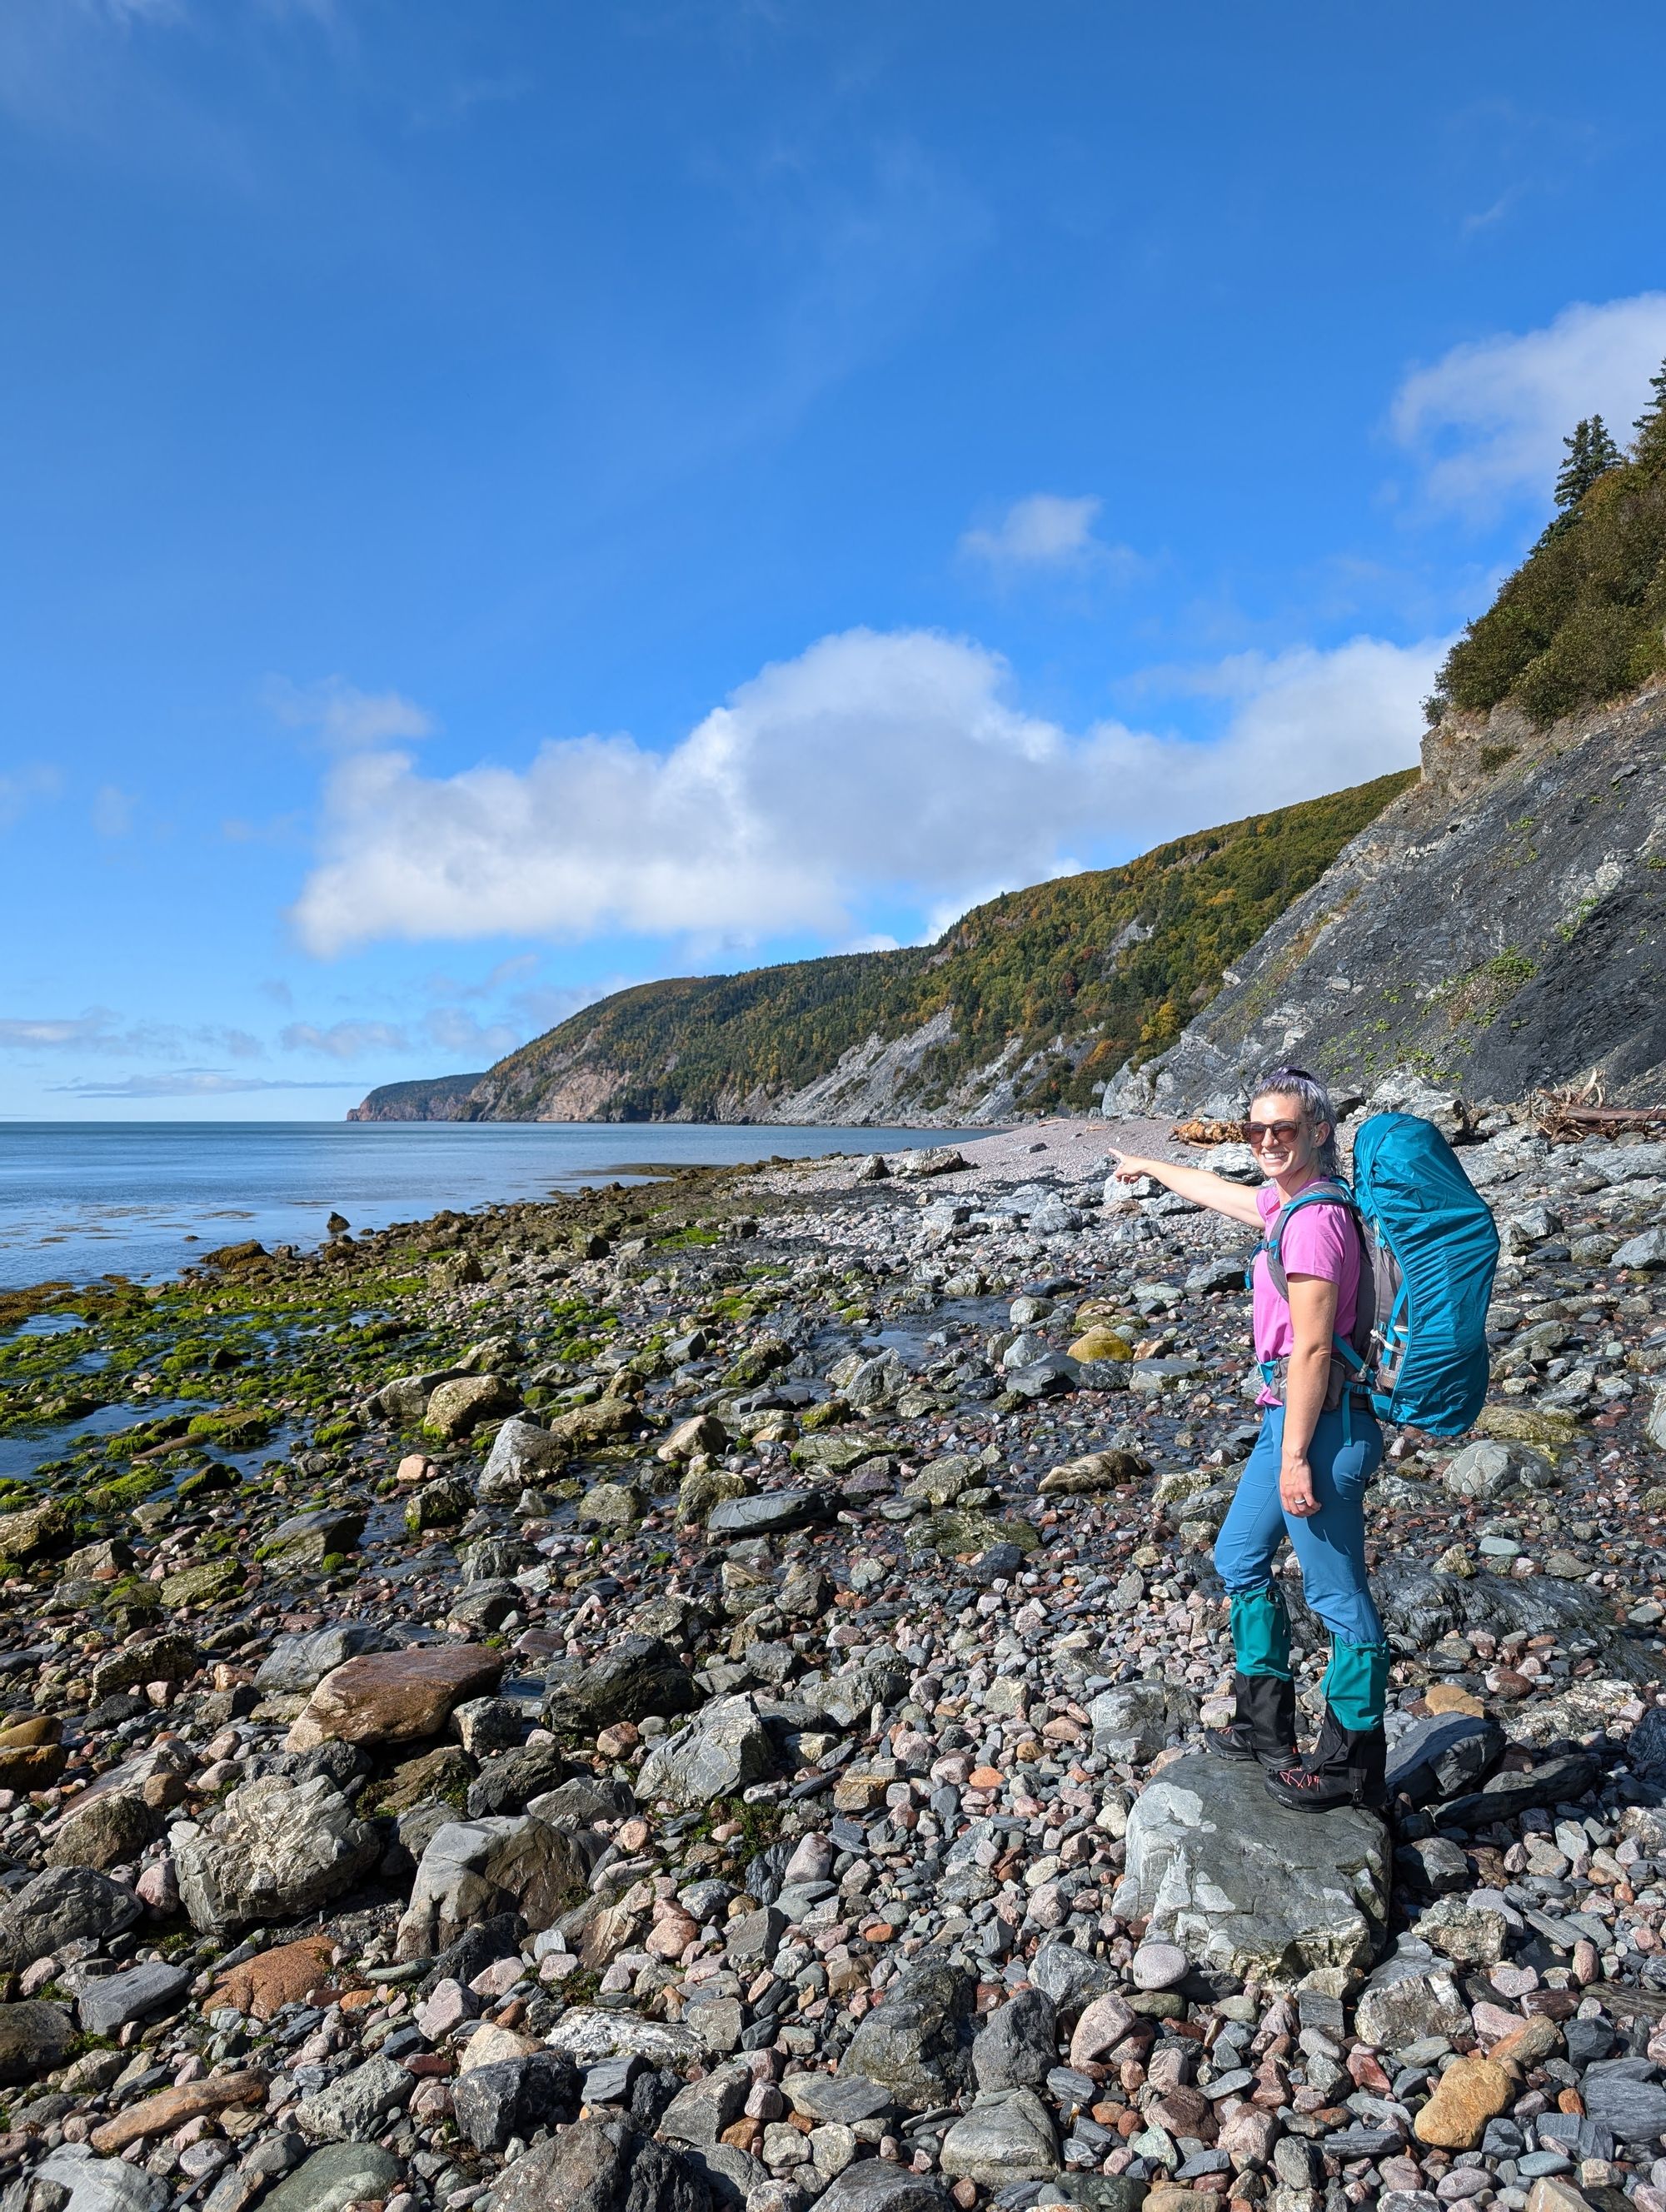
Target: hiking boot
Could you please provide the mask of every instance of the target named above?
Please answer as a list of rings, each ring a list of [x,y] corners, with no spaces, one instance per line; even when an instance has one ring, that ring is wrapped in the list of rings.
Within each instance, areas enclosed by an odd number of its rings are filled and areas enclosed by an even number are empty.
[[[1292,1766],[1298,1759],[1295,1741],[1295,1692],[1293,1680],[1271,1675],[1234,1673],[1235,1719],[1227,1728],[1204,1730],[1205,1747],[1213,1754],[1241,1762],[1258,1761],[1270,1771]]]
[[[1328,1707],[1319,1740],[1307,1759],[1267,1775],[1266,1788],[1280,1803],[1304,1810],[1320,1810],[1350,1805],[1383,1813],[1387,1806],[1385,1779],[1386,1740],[1382,1724],[1359,1732],[1345,1729]]]

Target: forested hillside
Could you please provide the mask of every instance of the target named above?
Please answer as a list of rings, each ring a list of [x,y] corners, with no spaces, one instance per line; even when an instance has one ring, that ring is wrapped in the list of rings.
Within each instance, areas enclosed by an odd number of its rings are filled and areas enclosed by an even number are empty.
[[[1469,625],[1448,658],[1429,709],[1433,722],[1450,708],[1475,714],[1509,702],[1539,727],[1621,698],[1666,671],[1666,366],[1662,366],[1628,453],[1622,453],[1599,415],[1582,421],[1566,443],[1568,456],[1555,485],[1556,514],[1521,566],[1506,580],[1490,611]]]
[[[1223,974],[1415,775],[1413,770],[1168,842],[1125,866],[1070,877],[1001,896],[970,912],[934,945],[793,963],[732,976],[666,981],[617,993],[499,1061],[464,1097],[435,1101],[445,1119],[899,1121],[1085,1108],[1118,1066],[1162,1050],[1220,987]],[[403,1119],[421,1085],[371,1093],[358,1114],[380,1119],[392,1093]]]

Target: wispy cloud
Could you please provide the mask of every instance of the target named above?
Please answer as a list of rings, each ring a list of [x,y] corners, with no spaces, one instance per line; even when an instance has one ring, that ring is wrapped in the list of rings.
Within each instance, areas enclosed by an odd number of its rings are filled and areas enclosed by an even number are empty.
[[[1138,565],[1138,557],[1127,546],[1107,543],[1095,535],[1094,526],[1104,503],[1095,495],[1068,496],[1037,492],[1013,501],[992,522],[967,529],[959,541],[958,551],[1004,577],[1027,571],[1097,568],[1128,573]]]
[[[240,1029],[214,1024],[191,1028],[168,1024],[131,1023],[110,1009],[94,1006],[75,1017],[0,1017],[0,1050],[176,1058],[191,1050],[216,1049],[239,1058],[259,1058],[264,1051],[258,1039]]]
[[[1394,434],[1422,466],[1426,492],[1432,503],[1484,521],[1513,501],[1527,497],[1547,509],[1565,438],[1579,419],[1600,412],[1622,441],[1648,396],[1649,380],[1666,355],[1666,291],[1653,291],[1601,304],[1574,303],[1538,331],[1499,334],[1462,344],[1404,379],[1393,401],[1390,417]]]
[[[313,1079],[244,1077],[214,1069],[185,1069],[160,1073],[131,1074],[119,1079],[86,1079],[50,1085],[53,1091],[89,1099],[201,1098],[272,1091],[357,1090],[357,1084],[348,1077]]]
[[[332,746],[344,750],[423,738],[438,727],[431,714],[397,691],[367,692],[334,675],[302,686],[277,676],[268,678],[263,692],[270,710],[286,726],[312,731]]]
[[[46,763],[33,763],[0,775],[0,830],[12,826],[34,805],[56,798],[62,789],[62,776],[56,769]]]
[[[94,796],[92,809],[92,825],[95,834],[101,838],[117,840],[125,837],[131,830],[136,799],[115,785],[107,783],[100,787]]]
[[[280,1041],[285,1051],[317,1054],[344,1061],[354,1061],[373,1054],[408,1053],[411,1042],[405,1030],[380,1021],[342,1019],[324,1029],[305,1021],[289,1024],[281,1031]]]

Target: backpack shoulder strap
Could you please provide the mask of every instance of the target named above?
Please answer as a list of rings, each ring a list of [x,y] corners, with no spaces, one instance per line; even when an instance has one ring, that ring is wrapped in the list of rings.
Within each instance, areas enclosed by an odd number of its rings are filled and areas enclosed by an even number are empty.
[[[1279,1296],[1287,1304],[1289,1301],[1288,1279],[1281,1257],[1281,1241],[1286,1226],[1295,1213],[1316,1203],[1345,1206],[1360,1237],[1363,1254],[1363,1230],[1358,1206],[1351,1189],[1338,1179],[1326,1178],[1307,1187],[1284,1205],[1268,1227],[1259,1249],[1267,1255],[1268,1277]]]

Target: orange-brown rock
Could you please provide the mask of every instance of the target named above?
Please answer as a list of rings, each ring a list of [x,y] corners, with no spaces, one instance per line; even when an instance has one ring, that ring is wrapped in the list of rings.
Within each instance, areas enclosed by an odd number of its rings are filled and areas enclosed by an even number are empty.
[[[0,1730],[0,1786],[27,1790],[49,1788],[60,1778],[68,1763],[68,1751],[60,1742],[61,1723],[53,1717],[33,1716]]]
[[[1438,1683],[1430,1686],[1425,1694],[1425,1702],[1431,1715],[1457,1713],[1474,1717],[1483,1717],[1485,1711],[1482,1702],[1471,1692],[1450,1683]]]
[[[1433,2148],[1466,2151],[1480,2143],[1488,2121],[1502,2112],[1517,2093],[1518,2080],[1511,2069],[1493,2058],[1472,2057],[1458,2058],[1442,2075],[1433,2094],[1416,2118],[1413,2129],[1419,2141]]]
[[[286,2004],[303,2001],[328,1984],[333,1945],[331,1938],[315,1935],[266,1950],[231,1970],[216,1984],[204,2006],[209,2010],[228,2007],[261,2021],[268,2021]]]
[[[503,1662],[498,1653],[476,1644],[449,1644],[364,1655],[350,1660],[323,1678],[288,1733],[287,1749],[306,1751],[330,1740],[372,1744],[418,1741],[438,1735],[458,1703],[493,1693],[501,1678]]]
[[[119,2154],[130,2144],[172,2131],[202,2116],[264,2101],[269,2077],[260,2069],[252,2069],[208,2076],[184,2086],[166,2089],[123,2111],[94,2130],[89,2138],[93,2149],[104,2157]]]

